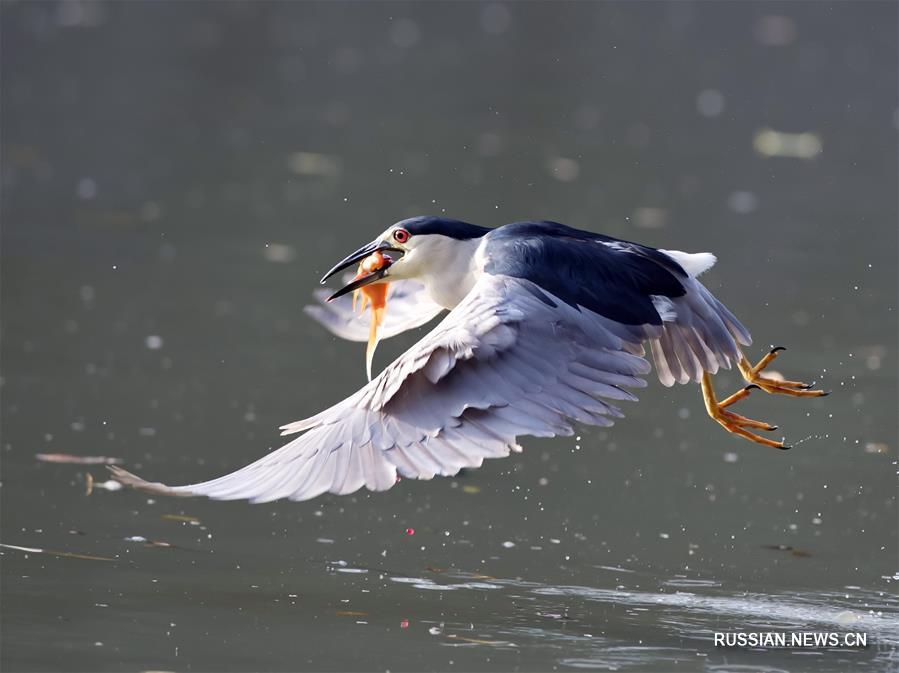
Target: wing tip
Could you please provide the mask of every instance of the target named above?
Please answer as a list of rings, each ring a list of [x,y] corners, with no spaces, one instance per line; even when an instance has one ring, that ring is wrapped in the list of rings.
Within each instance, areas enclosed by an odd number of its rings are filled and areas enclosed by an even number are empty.
[[[286,436],[299,433],[313,428],[320,423],[320,418],[324,412],[310,418],[296,421],[283,425],[278,428],[281,431],[279,436]]]
[[[122,468],[115,465],[108,465],[106,467],[110,471],[112,479],[126,487],[141,491],[160,495],[164,495],[178,497],[190,497],[196,494],[187,491],[184,491],[177,488],[170,487],[159,482],[149,482],[130,472]]]

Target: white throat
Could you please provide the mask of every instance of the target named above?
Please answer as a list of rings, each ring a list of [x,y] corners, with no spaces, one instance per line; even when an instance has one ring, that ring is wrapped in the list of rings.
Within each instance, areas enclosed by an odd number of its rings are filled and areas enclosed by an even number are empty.
[[[458,240],[440,236],[433,236],[433,240],[429,240],[426,245],[419,246],[404,258],[403,264],[409,264],[402,275],[415,277],[424,284],[431,299],[436,303],[448,309],[453,309],[470,291],[482,272],[482,265],[477,262],[477,252],[484,238],[476,238],[468,240]]]

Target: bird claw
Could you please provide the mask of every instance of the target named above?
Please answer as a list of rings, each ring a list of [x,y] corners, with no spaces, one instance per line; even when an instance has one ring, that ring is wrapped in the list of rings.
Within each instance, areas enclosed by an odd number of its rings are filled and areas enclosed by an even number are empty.
[[[779,442],[765,438],[748,430],[748,428],[770,432],[779,428],[764,421],[759,421],[725,410],[730,406],[748,396],[753,389],[762,389],[760,385],[752,384],[746,386],[732,395],[719,402],[716,397],[711,384],[711,376],[706,372],[702,379],[702,387],[708,414],[712,418],[729,432],[751,441],[771,447],[781,449],[785,448],[783,441]]]
[[[723,427],[730,433],[735,434],[748,440],[757,443],[774,448],[781,449],[786,449],[791,447],[786,446],[783,441],[777,441],[771,440],[749,431],[745,428],[750,427],[766,431],[773,431],[777,429],[777,426],[771,426],[766,423],[742,417],[738,420],[733,420],[724,415],[718,416],[711,416]]]
[[[766,377],[761,374],[778,355],[787,348],[782,346],[777,346],[769,351],[756,365],[751,366],[744,356],[738,364],[740,371],[747,382],[758,387],[771,394],[781,394],[798,397],[817,397],[826,396],[828,392],[821,390],[812,390],[817,382],[807,383],[799,381],[782,380]]]
[[[726,410],[725,408],[748,396],[753,389],[760,389],[772,394],[781,394],[799,397],[822,397],[828,395],[829,391],[813,389],[817,382],[807,383],[797,381],[781,380],[765,376],[761,374],[785,347],[778,346],[773,348],[753,366],[744,357],[739,361],[738,366],[748,385],[730,396],[719,402],[712,387],[710,374],[704,373],[702,380],[702,388],[708,414],[728,431],[751,441],[782,450],[790,449],[783,440],[779,442],[767,439],[746,429],[749,428],[766,431],[776,431],[778,427],[765,422],[753,420]]]

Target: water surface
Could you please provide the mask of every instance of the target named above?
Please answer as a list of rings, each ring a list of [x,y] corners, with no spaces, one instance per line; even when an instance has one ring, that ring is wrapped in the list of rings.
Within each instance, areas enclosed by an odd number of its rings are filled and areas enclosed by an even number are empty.
[[[2,544],[111,560],[2,548],[3,670],[571,670],[795,671],[894,670],[897,665],[897,403],[896,4],[646,3],[509,4],[175,3],[55,4],[2,4]],[[491,226],[526,218],[547,218],[666,248],[715,252],[720,260],[705,282],[754,331],[756,356],[775,343],[790,346],[776,367],[788,376],[819,381],[835,395],[810,402],[754,394],[742,411],[778,424],[797,447],[782,453],[732,439],[705,417],[697,387],[648,387],[613,429],[582,428],[578,437],[523,441],[525,452],[454,479],[401,483],[389,492],[264,505],[161,499],[98,487],[86,497],[87,474],[103,483],[103,467],[38,462],[38,452],[112,456],[146,477],[181,484],[231,471],[278,445],[277,427],[341,399],[364,383],[363,348],[329,336],[301,312],[322,270],[401,217],[439,213]],[[865,631],[872,645],[863,650],[759,651],[714,648],[713,632],[757,630]],[[380,367],[420,336],[419,332],[382,345]],[[741,385],[731,373],[715,378],[721,393]]]

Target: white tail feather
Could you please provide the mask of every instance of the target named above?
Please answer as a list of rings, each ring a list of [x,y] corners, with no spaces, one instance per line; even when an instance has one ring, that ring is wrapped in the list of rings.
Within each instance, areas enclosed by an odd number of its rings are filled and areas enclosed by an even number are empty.
[[[700,253],[687,253],[682,251],[672,250],[659,250],[675,260],[684,270],[690,276],[695,278],[711,268],[717,261],[716,257],[711,253],[706,252]]]

